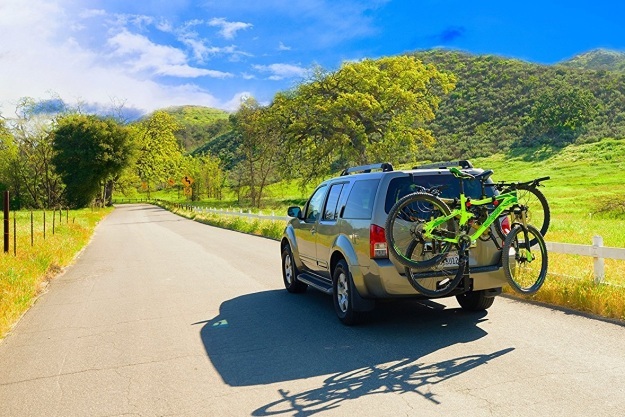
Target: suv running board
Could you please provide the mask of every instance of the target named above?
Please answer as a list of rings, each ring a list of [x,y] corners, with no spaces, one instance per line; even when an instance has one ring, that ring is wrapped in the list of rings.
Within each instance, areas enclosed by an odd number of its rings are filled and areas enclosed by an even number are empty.
[[[297,276],[297,280],[310,286],[318,290],[327,294],[332,294],[333,290],[331,284],[324,280],[315,276],[306,273],[302,273]]]

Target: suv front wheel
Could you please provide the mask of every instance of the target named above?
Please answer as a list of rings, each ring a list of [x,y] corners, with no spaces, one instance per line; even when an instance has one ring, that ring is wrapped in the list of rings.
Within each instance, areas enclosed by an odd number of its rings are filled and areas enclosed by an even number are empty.
[[[346,325],[352,325],[357,323],[360,319],[360,313],[354,310],[354,289],[347,264],[344,260],[340,260],[334,269],[333,274],[333,297],[335,310],[338,317],[341,322]]]
[[[293,255],[289,245],[286,245],[282,251],[282,270],[284,285],[288,292],[293,293],[301,293],[306,291],[307,285],[297,280],[298,271],[294,261]]]

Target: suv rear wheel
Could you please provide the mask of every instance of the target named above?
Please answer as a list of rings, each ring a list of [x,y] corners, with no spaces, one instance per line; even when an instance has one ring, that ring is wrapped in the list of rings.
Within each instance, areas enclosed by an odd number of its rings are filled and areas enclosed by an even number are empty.
[[[339,319],[343,324],[350,325],[356,324],[360,318],[360,313],[354,310],[354,301],[353,286],[347,264],[344,260],[340,260],[334,269],[333,274],[333,297],[335,310]]]
[[[294,262],[293,255],[289,245],[286,245],[282,251],[282,270],[284,285],[288,292],[293,293],[301,293],[306,291],[307,285],[297,280],[298,271],[296,266]]]
[[[494,301],[495,297],[493,296],[487,296],[487,292],[483,290],[478,291],[472,291],[457,295],[456,298],[461,307],[466,310],[471,311],[483,311],[491,307]]]

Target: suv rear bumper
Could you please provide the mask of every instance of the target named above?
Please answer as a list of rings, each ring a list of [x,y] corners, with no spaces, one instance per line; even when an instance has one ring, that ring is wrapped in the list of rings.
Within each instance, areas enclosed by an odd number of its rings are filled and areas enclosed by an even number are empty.
[[[355,286],[362,297],[369,298],[388,298],[406,296],[416,296],[420,295],[412,286],[406,276],[399,273],[394,264],[388,259],[371,259],[369,267],[362,267],[355,269],[361,273],[352,274]],[[502,267],[496,266],[483,268],[475,267],[471,268],[471,277],[473,281],[473,290],[480,290],[500,288],[507,284]]]

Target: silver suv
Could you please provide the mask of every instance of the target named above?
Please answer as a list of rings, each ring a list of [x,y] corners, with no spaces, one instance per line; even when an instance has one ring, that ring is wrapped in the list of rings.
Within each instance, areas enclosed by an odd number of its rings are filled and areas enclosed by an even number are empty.
[[[459,182],[446,168],[458,166],[476,176],[484,171],[475,168],[467,161],[453,161],[420,166],[410,170],[396,171],[387,163],[355,167],[344,170],[338,177],[322,182],[315,190],[304,207],[290,207],[287,214],[292,218],[286,226],[281,242],[282,269],[285,288],[292,293],[304,292],[309,286],[333,296],[337,316],[346,325],[356,324],[364,313],[373,309],[376,300],[398,297],[428,298],[414,289],[405,273],[405,267],[389,255],[384,227],[390,210],[398,199],[413,191],[415,185],[427,188],[438,187],[444,198],[453,198],[459,195]],[[506,281],[501,265],[501,252],[492,240],[477,240],[470,247],[470,276],[465,276],[458,286],[447,296],[455,296],[462,308],[473,311],[484,310],[490,307]],[[465,194],[478,199],[483,189],[478,182],[466,181]]]

